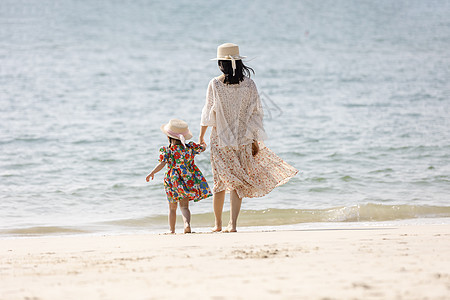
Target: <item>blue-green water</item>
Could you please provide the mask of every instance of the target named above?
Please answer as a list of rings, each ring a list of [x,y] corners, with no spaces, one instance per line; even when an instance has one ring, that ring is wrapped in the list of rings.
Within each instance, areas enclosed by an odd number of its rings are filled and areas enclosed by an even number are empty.
[[[3,234],[34,233],[64,232],[66,227],[85,232],[102,232],[104,223],[126,233],[129,219],[145,229],[159,229],[167,212],[161,172],[149,185],[144,177],[157,164],[157,149],[167,141],[159,130],[160,125],[174,117],[187,120],[196,138],[208,81],[220,73],[214,60],[217,45],[230,41],[240,45],[241,54],[249,57],[247,64],[256,70],[255,80],[264,103],[269,147],[302,172],[264,198],[244,199],[242,226],[282,225],[286,223],[359,221],[376,221],[423,217],[450,217],[450,31],[450,1],[259,1],[238,5],[225,5],[218,1],[151,1],[11,1],[0,3],[0,229]],[[213,222],[211,198],[192,205],[193,225],[207,226]],[[195,160],[212,185],[208,151]],[[322,210],[351,211],[347,217],[326,217]],[[313,211],[321,217],[299,219],[297,211]],[[267,209],[283,211],[275,219],[266,217]],[[365,218],[355,218],[354,210],[363,207]]]

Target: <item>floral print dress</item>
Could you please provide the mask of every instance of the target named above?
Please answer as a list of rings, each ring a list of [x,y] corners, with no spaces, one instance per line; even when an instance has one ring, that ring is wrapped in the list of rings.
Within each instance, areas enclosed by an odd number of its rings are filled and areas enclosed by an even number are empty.
[[[161,147],[159,161],[162,162],[166,162],[168,168],[164,180],[164,185],[167,196],[168,202],[175,203],[185,198],[187,198],[196,202],[202,199],[212,196],[212,193],[206,180],[201,172],[194,162],[194,157],[202,151],[202,146],[193,142],[188,142],[185,147],[182,145],[173,145],[169,147]]]

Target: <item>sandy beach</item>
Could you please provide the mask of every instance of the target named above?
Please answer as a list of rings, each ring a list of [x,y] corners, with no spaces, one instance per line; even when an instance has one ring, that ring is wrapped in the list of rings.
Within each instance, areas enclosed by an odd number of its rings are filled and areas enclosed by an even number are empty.
[[[410,225],[406,226],[336,229],[314,229],[290,231],[225,233],[208,233],[165,235],[68,236],[58,237],[6,239],[0,241],[0,299],[173,299],[177,298],[192,299],[450,299],[450,225]]]

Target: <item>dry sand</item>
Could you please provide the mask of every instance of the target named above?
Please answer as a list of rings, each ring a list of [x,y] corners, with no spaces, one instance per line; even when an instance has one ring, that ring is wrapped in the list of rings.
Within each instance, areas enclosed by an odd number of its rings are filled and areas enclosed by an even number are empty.
[[[390,227],[306,230],[268,232],[216,233],[165,235],[73,236],[37,238],[6,239],[0,240],[0,299],[158,299],[406,299],[450,299],[450,225],[411,225]]]

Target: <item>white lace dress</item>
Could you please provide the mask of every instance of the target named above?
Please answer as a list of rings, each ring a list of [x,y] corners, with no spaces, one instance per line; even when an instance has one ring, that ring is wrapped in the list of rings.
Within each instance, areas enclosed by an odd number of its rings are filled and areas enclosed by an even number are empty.
[[[207,91],[206,102],[202,111],[201,126],[213,126],[210,139],[211,149],[211,160],[214,182],[213,192],[237,190],[239,197],[261,197],[273,190],[277,186],[283,184],[298,173],[296,169],[285,162],[273,152],[264,145],[263,140],[267,139],[263,124],[263,110],[255,82],[246,76],[241,83],[228,85],[216,78],[211,79]],[[254,140],[258,141],[260,150],[256,156],[252,156],[252,144]]]

